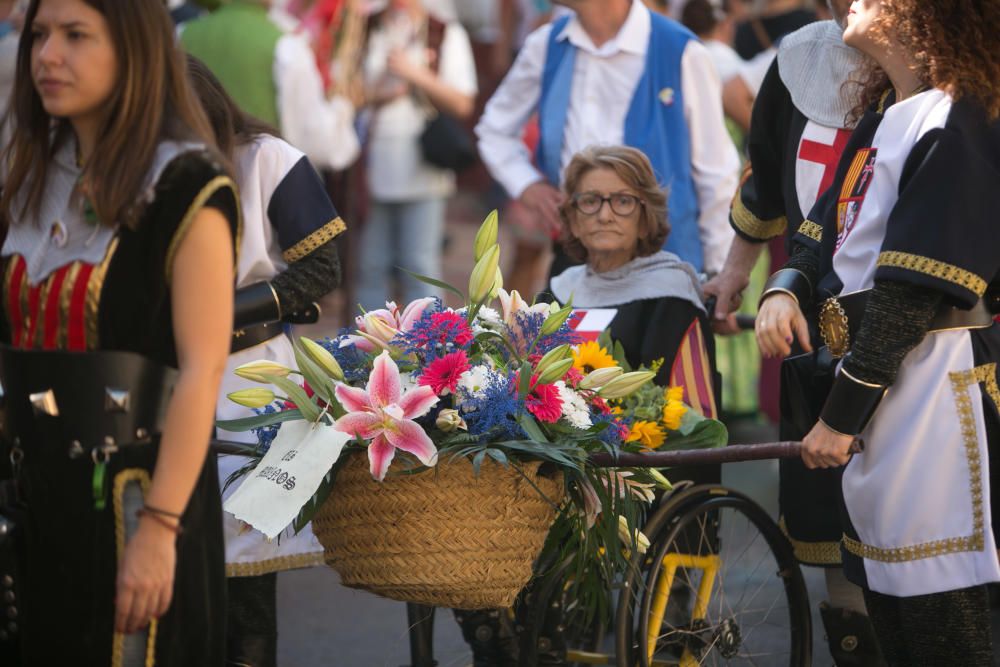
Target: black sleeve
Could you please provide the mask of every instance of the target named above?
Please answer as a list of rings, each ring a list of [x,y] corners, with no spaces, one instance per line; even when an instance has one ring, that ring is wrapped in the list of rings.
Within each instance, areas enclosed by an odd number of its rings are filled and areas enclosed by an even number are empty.
[[[904,357],[923,340],[943,299],[943,293],[907,283],[877,279],[869,298],[858,334],[844,365],[847,372],[861,381],[884,386],[893,384]]]
[[[748,136],[749,159],[732,205],[730,221],[736,233],[752,242],[763,242],[782,235],[786,231],[787,219],[783,188],[785,163],[785,153],[793,107],[789,92],[781,80],[776,59],[768,71],[754,104]]]
[[[334,289],[340,286],[342,276],[337,245],[334,240],[330,240],[299,260],[289,265],[287,269],[273,278],[271,282],[279,301],[281,313],[293,313],[302,310]]]

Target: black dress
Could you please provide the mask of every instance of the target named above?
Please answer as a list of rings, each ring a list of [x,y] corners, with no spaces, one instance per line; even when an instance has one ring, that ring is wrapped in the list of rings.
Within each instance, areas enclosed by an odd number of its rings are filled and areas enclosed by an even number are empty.
[[[142,634],[125,637],[114,632],[114,597],[118,563],[128,536],[135,527],[134,508],[150,482],[157,457],[158,434],[140,432],[113,451],[74,453],[63,442],[42,438],[12,440],[6,428],[3,449],[15,449],[23,459],[16,475],[18,503],[2,509],[18,523],[20,559],[17,564],[17,615],[23,665],[119,665],[128,651],[145,656],[146,665],[222,665],[225,630],[224,554],[221,527],[221,503],[214,456],[208,456],[181,521],[183,532],[178,538],[173,600],[167,613]],[[137,224],[108,232],[97,226],[88,240],[79,241],[83,259],[73,259],[73,237],[65,241],[61,260],[50,261],[51,271],[30,266],[33,256],[22,229],[9,234],[3,251],[2,338],[7,359],[21,354],[10,349],[42,351],[28,354],[28,375],[42,373],[56,358],[80,392],[92,391],[90,378],[74,368],[107,351],[136,354],[151,368],[177,368],[169,284],[175,252],[198,211],[207,206],[221,211],[230,223],[234,239],[238,236],[239,208],[235,185],[209,153],[180,145],[151,180]],[[35,220],[16,224],[53,226],[38,245],[67,232],[61,222],[44,218],[44,213]],[[69,216],[79,215],[82,204],[75,195],[49,205]],[[53,400],[65,417],[73,400],[58,386],[58,376]],[[48,183],[73,173],[73,166],[57,160]],[[93,243],[103,244],[101,261],[91,262]],[[38,421],[59,419],[51,412],[36,415]],[[25,397],[8,395],[11,406]],[[20,246],[11,238],[20,234]]]

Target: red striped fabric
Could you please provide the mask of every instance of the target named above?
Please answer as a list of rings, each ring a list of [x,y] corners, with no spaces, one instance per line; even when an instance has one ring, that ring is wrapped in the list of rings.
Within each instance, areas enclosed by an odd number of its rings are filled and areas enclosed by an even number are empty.
[[[83,351],[87,350],[86,331],[86,315],[85,311],[87,291],[87,286],[94,267],[88,264],[82,264],[72,291],[67,326],[68,330],[67,339],[67,349],[73,351]]]
[[[669,383],[673,386],[684,386],[685,396],[690,406],[706,417],[717,418],[717,410],[712,381],[712,374],[700,322],[696,319],[689,327],[675,356]]]
[[[26,264],[22,256],[16,255],[11,260],[14,264],[11,273],[11,278],[7,295],[12,335],[12,342],[14,347],[19,347],[24,333],[24,314],[21,309],[20,292],[26,269]]]
[[[60,297],[63,284],[67,274],[70,269],[70,264],[57,270],[51,279],[44,307],[43,338],[42,348],[48,350],[56,349],[58,345],[58,337],[60,321]]]

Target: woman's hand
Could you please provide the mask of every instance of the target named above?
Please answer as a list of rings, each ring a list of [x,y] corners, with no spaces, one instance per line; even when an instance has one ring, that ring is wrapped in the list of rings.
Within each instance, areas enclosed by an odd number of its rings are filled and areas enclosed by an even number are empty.
[[[409,83],[419,86],[427,81],[428,77],[434,78],[435,76],[432,70],[428,67],[414,61],[405,51],[396,49],[389,53],[387,61],[387,68],[388,72]]]
[[[117,582],[115,632],[134,633],[147,626],[151,619],[161,617],[168,610],[172,597],[176,558],[176,535],[167,528],[147,519],[140,519],[138,529],[128,542],[118,572]]]
[[[838,433],[832,430],[821,422],[817,423],[803,440],[801,456],[806,467],[812,469],[838,467],[846,464],[850,459],[852,452],[852,445],[857,441],[855,437]]]
[[[788,294],[776,293],[767,297],[762,303],[756,318],[755,331],[761,353],[765,357],[788,356],[791,352],[791,346],[795,337],[806,352],[812,352],[807,323],[796,300]]]

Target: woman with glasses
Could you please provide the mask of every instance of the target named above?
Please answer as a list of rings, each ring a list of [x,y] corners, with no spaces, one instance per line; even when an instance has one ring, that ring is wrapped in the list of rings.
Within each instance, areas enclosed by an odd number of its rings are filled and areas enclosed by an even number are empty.
[[[685,386],[685,401],[709,417],[717,414],[714,384],[714,343],[703,334],[709,330],[694,268],[662,248],[669,231],[665,193],[659,188],[648,158],[638,150],[623,146],[590,147],[574,156],[566,170],[564,186],[567,199],[559,211],[563,222],[562,239],[567,254],[584,264],[569,268],[551,280],[551,292],[558,301],[583,309],[605,308],[617,311],[609,327],[612,340],[622,343],[628,362],[633,366],[663,360],[655,382],[662,385]]]

